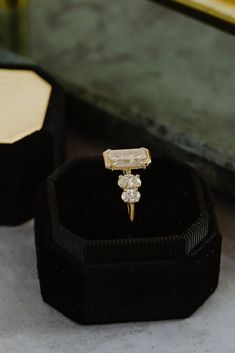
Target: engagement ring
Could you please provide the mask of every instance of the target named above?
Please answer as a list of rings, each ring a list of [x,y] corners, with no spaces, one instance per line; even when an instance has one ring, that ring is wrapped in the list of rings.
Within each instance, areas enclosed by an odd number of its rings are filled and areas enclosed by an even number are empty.
[[[113,150],[109,149],[103,152],[104,163],[106,168],[112,170],[122,170],[124,175],[119,175],[118,181],[118,185],[123,191],[121,195],[122,200],[127,204],[128,213],[130,218],[131,223],[134,219],[135,215],[135,203],[139,202],[141,194],[138,190],[141,185],[141,180],[139,174],[132,174],[132,169],[145,169],[151,162],[151,157],[148,148],[141,148],[129,149]]]

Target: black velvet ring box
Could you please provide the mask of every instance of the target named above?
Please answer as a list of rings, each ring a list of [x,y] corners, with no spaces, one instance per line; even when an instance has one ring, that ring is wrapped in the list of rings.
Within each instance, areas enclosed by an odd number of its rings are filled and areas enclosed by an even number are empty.
[[[136,205],[136,219],[132,225],[129,220],[126,207],[120,197],[122,191],[117,185],[118,172],[112,172],[104,168],[103,158],[99,157],[75,159],[62,166],[49,177],[43,189],[38,195],[36,207],[35,229],[38,269],[42,298],[49,304],[74,321],[86,324],[184,318],[192,314],[211,294],[217,286],[220,266],[221,236],[218,230],[212,202],[207,185],[192,168],[182,163],[162,156],[153,157],[152,165],[145,170],[138,170],[142,181],[140,202]]]
[[[33,216],[34,193],[36,189],[56,167],[64,161],[65,155],[64,124],[64,96],[62,91],[58,84],[48,75],[42,70],[32,65],[5,65],[0,67],[1,103],[0,130],[0,162],[1,166],[0,181],[0,224],[11,225],[17,225],[29,219]]]

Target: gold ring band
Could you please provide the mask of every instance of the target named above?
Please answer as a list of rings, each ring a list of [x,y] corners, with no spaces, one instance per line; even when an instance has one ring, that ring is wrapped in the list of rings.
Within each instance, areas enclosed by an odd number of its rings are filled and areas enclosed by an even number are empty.
[[[135,213],[135,204],[133,203],[129,204],[127,204],[128,212],[130,219],[131,223],[132,222],[134,221]]]

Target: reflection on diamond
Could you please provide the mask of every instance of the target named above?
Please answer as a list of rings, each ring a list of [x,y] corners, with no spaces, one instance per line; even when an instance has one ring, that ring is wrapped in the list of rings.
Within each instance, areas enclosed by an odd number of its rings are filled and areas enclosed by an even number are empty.
[[[139,192],[136,190],[127,190],[123,192],[121,196],[122,200],[126,203],[135,203],[139,201],[140,199],[140,192]]]

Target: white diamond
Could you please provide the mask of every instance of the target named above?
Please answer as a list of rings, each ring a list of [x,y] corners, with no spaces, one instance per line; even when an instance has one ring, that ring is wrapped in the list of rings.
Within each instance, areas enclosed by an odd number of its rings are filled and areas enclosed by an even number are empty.
[[[118,181],[118,186],[124,189],[138,189],[141,185],[141,181],[139,175],[125,174],[127,175],[120,175]]]
[[[106,150],[103,154],[105,165],[106,168],[114,170],[123,170],[123,169],[127,170],[134,169],[145,168],[151,163],[151,159],[150,154],[148,149],[142,147],[142,148],[129,149],[117,150]]]
[[[122,200],[126,203],[135,203],[139,201],[140,199],[140,192],[136,190],[127,190],[123,192],[121,196]]]

